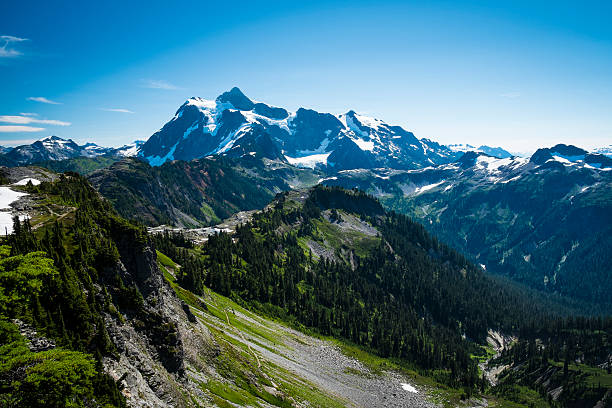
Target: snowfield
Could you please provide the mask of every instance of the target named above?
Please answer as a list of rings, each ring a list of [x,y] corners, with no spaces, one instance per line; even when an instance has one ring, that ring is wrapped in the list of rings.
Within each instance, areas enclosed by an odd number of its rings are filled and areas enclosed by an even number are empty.
[[[318,164],[326,165],[328,157],[332,153],[326,153],[322,154],[316,154],[297,158],[293,158],[285,155],[285,157],[289,163],[298,167],[305,167],[314,169]]]
[[[38,185],[42,182],[40,180],[32,178],[25,178],[15,183],[12,184],[15,185],[27,185],[27,183],[31,181],[33,185]]]
[[[13,223],[12,218],[13,216],[10,205],[17,200],[22,197],[28,195],[27,193],[18,192],[11,189],[8,187],[4,186],[0,188],[0,233],[4,234],[8,234],[12,233],[13,229]]]

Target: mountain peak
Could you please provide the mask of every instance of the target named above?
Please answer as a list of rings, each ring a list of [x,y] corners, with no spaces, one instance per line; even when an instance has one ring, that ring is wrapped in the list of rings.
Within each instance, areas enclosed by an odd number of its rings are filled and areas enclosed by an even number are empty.
[[[55,135],[54,135],[41,139],[41,141],[64,141],[66,140],[62,138]]]
[[[250,110],[254,108],[254,104],[238,87],[234,87],[229,91],[225,92],[217,97],[217,101],[222,102],[228,102],[232,104],[236,108],[240,110]]]
[[[267,159],[287,160],[301,166],[305,163],[316,163],[336,169],[388,166],[401,169],[411,169],[438,163],[449,163],[455,156],[444,147],[430,142],[424,145],[411,133],[398,126],[391,126],[378,119],[360,114],[352,110],[344,114],[321,113],[311,109],[300,108],[294,113],[290,113],[285,109],[250,100],[239,88],[235,87],[211,100],[195,97],[187,100],[179,109],[173,118],[143,144],[138,154],[153,165],[159,165],[169,160],[189,160],[214,155],[246,155],[257,157],[265,150]],[[278,150],[281,154],[273,154]]]

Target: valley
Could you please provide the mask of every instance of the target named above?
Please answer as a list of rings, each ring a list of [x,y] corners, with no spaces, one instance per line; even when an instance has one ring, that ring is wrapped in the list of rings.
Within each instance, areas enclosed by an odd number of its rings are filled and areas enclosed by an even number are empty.
[[[443,146],[376,119],[353,112],[335,116],[301,108],[294,113],[251,100],[235,88],[213,100],[190,98],[169,122],[145,142],[113,149],[54,138],[6,150],[1,175],[6,231],[0,251],[0,336],[2,340],[0,403],[37,406],[30,398],[48,391],[51,381],[24,386],[35,382],[30,366],[65,387],[53,402],[62,407],[69,398],[93,406],[167,407],[233,406],[402,407],[545,407],[606,406],[612,398],[611,387],[610,254],[612,159],[602,154],[562,144],[537,150],[530,158],[515,157],[498,147]],[[43,363],[58,358],[68,375],[58,380],[56,369]]]

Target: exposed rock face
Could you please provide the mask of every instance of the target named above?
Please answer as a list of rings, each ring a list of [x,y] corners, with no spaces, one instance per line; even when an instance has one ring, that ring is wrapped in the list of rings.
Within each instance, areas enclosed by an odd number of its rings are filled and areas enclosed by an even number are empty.
[[[117,355],[113,357],[104,357],[104,369],[116,380],[120,382],[130,407],[185,407],[185,391],[202,403],[206,398],[189,373],[202,373],[208,369],[202,364],[202,355],[216,347],[207,329],[189,317],[183,302],[179,300],[164,278],[157,265],[155,252],[149,245],[141,246],[129,239],[119,239],[117,243],[121,256],[121,262],[117,267],[126,286],[136,285],[143,297],[143,304],[139,311],[124,309],[116,315],[105,314],[105,324],[112,342],[117,347]]]
[[[27,339],[29,349],[33,352],[39,352],[49,350],[55,348],[56,346],[54,341],[50,339],[44,337],[40,337],[35,329],[29,325],[18,319],[12,320],[17,326],[21,335]]]

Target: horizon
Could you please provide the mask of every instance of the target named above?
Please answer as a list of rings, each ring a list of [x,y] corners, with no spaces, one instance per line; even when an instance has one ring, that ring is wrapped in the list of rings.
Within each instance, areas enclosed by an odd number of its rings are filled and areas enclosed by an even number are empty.
[[[10,4],[1,19],[0,68],[3,92],[0,101],[0,146],[22,145],[54,135],[80,143],[93,142],[105,146],[118,146],[147,139],[172,117],[177,108],[192,95],[211,99],[237,85],[249,98],[294,111],[301,107],[337,114],[352,110],[410,130],[420,139],[427,138],[442,144],[488,145],[523,154],[564,142],[589,150],[610,145],[612,138],[612,77],[612,29],[604,19],[612,7],[600,1],[579,8],[569,3],[516,3],[501,9],[472,1],[399,4],[388,1],[376,6],[369,2],[312,3],[301,5],[269,2],[264,6],[242,3],[232,12],[224,5],[189,4],[189,12],[153,3],[146,11],[133,4],[117,11],[118,2],[104,8],[80,3],[58,6],[37,2],[38,15],[31,15],[22,5]],[[166,30],[150,30],[161,23]]]

